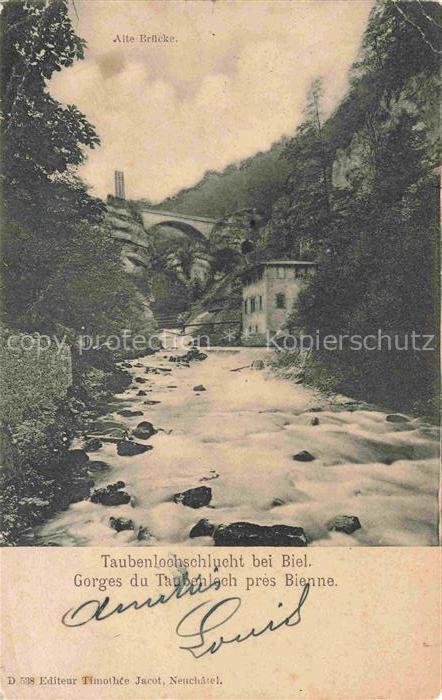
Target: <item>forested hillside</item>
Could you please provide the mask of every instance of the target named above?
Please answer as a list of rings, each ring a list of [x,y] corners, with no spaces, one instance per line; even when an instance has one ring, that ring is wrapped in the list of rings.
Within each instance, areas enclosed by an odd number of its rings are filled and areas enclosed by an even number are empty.
[[[269,212],[273,203],[277,198],[290,171],[290,164],[284,156],[286,140],[282,138],[278,143],[274,144],[270,150],[264,153],[260,153],[239,163],[230,165],[222,172],[207,172],[200,182],[193,187],[181,191],[176,195],[163,201],[157,206],[161,209],[216,218],[222,218],[234,211],[245,208],[255,208],[265,213]]]
[[[437,392],[437,348],[423,352],[423,336],[437,334],[439,298],[438,292],[439,186],[439,84],[441,7],[436,3],[402,2],[378,0],[372,11],[359,53],[351,70],[348,93],[330,117],[324,120],[322,109],[323,95],[327,88],[318,75],[308,92],[303,120],[293,137],[278,144],[267,154],[260,154],[238,167],[233,165],[221,174],[210,173],[193,189],[184,191],[161,206],[217,216],[225,215],[224,208],[256,207],[261,216],[257,255],[264,259],[307,257],[319,261],[318,273],[292,313],[292,326],[309,334],[371,336],[379,333],[389,336],[377,350],[350,351],[344,341],[340,352],[320,351],[315,354],[315,370],[310,372],[310,380],[379,401],[395,401],[404,407],[431,412]],[[226,273],[246,263],[238,254],[231,256]],[[421,338],[420,348],[412,347],[411,333]],[[222,238],[223,230],[221,225],[215,231]],[[223,259],[229,260],[224,242]]]
[[[389,336],[376,351],[343,349],[339,352],[321,351],[317,356],[316,374],[340,389],[386,402],[393,399],[405,407],[431,411],[437,391],[437,339],[432,345],[433,351],[423,351],[423,335],[437,335],[439,300],[438,288],[439,182],[437,167],[440,161],[438,123],[441,8],[436,3],[398,2],[386,0],[377,3],[371,14],[359,56],[352,70],[349,93],[328,121],[321,119],[321,82],[314,82],[309,95],[304,120],[285,150],[285,157],[293,164],[287,187],[275,205],[264,235],[264,247],[280,257],[297,254],[300,241],[309,240],[319,264],[318,274],[293,313],[293,323],[308,333],[338,336],[353,333],[363,337],[381,334]],[[422,339],[412,347],[411,336],[413,332]]]

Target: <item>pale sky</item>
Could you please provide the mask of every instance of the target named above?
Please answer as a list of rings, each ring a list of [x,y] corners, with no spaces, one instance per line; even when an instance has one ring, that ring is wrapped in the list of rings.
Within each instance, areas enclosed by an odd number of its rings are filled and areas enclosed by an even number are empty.
[[[293,134],[302,117],[307,88],[312,79],[322,75],[325,84],[327,109],[331,110],[346,91],[349,68],[356,55],[373,0],[74,0],[78,17],[72,8],[71,14],[76,31],[88,44],[85,60],[55,75],[50,84],[51,93],[62,102],[75,104],[96,127],[102,141],[101,147],[91,152],[80,173],[100,197],[112,192],[114,169],[124,170],[127,198],[145,197],[157,202],[183,188],[195,184],[207,170],[221,170],[229,164],[267,149],[283,135]],[[139,34],[156,34],[174,35],[176,43],[160,44],[140,43]],[[114,41],[117,35],[134,35],[135,43],[118,43]]]

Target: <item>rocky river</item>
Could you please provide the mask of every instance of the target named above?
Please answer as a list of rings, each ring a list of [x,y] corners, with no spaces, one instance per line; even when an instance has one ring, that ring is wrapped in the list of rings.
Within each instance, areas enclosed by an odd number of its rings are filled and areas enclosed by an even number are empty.
[[[276,376],[266,364],[266,350],[249,348],[214,348],[200,351],[208,357],[176,359],[181,353],[162,352],[131,362],[132,386],[116,398],[95,432],[98,437],[89,444],[89,467],[94,483],[91,499],[74,503],[35,531],[35,544],[94,546],[204,545],[233,544],[234,531],[220,527],[242,522],[239,544],[256,534],[252,525],[265,526],[262,532],[283,538],[295,532],[293,544],[314,546],[345,545],[436,545],[438,516],[438,429],[418,419],[365,407],[342,397],[326,397],[315,390]],[[85,445],[78,440],[75,449]]]

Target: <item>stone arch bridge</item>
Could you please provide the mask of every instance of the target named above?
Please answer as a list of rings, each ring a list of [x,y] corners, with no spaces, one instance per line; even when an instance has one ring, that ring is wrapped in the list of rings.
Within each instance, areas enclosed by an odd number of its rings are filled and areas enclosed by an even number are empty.
[[[143,207],[139,211],[146,231],[156,226],[162,226],[166,225],[176,229],[194,238],[206,243],[209,236],[217,220],[205,217],[195,216]]]
[[[201,257],[205,258],[210,255],[209,246],[209,236],[218,220],[211,218],[155,209],[148,206],[137,207],[136,214],[124,200],[108,196],[107,207],[107,222],[110,226],[112,236],[125,244],[122,253],[122,258],[128,271],[136,273],[137,269],[141,274],[141,269],[146,266],[145,254],[152,251],[149,239],[155,232],[157,228],[165,227],[174,229],[183,234],[188,239],[190,244],[195,243]],[[205,259],[202,267],[207,268],[209,264]]]

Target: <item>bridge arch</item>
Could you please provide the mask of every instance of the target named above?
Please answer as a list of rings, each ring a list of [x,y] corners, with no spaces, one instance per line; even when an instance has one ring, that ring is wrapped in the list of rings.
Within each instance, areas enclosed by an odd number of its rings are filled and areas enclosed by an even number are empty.
[[[174,229],[183,233],[193,240],[202,244],[206,247],[208,244],[208,240],[200,230],[189,223],[180,221],[170,220],[165,220],[152,224],[149,228],[145,227],[147,233],[154,232],[161,227],[169,227]]]
[[[217,220],[204,217],[185,214],[154,209],[147,207],[143,207],[140,212],[145,230],[147,231],[158,225],[171,226],[176,229],[202,241],[202,239],[208,239],[213,228],[217,222]]]

